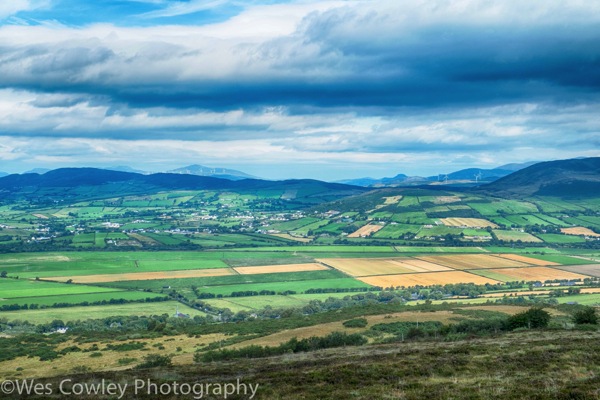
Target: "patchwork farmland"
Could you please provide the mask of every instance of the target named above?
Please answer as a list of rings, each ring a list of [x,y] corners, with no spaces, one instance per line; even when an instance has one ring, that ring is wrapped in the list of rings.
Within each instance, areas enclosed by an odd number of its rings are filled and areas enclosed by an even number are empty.
[[[296,307],[306,305],[312,300],[324,300],[331,296],[342,297],[355,292],[379,291],[385,288],[405,288],[464,283],[481,285],[520,281],[578,281],[600,275],[600,268],[584,259],[561,255],[516,254],[507,251],[494,253],[448,253],[460,249],[444,248],[431,248],[435,252],[423,253],[420,248],[402,247],[367,247],[371,252],[359,253],[360,246],[330,246],[322,249],[315,246],[295,246],[282,249],[209,252],[127,252],[110,254],[98,252],[0,255],[0,262],[8,277],[0,281],[1,305],[36,305],[42,307],[52,307],[57,303],[76,305],[93,302],[97,306],[111,307],[112,303],[157,301],[176,299],[193,306],[199,299],[213,307],[231,308],[235,310],[256,309],[266,305],[277,307]],[[24,317],[30,311],[22,311]]]

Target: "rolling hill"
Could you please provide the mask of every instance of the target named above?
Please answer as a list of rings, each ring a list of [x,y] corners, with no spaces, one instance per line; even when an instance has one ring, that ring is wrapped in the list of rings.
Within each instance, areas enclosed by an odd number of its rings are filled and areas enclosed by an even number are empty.
[[[92,168],[62,168],[42,174],[13,174],[0,178],[0,199],[9,200],[23,199],[33,202],[41,202],[105,198],[141,194],[148,194],[172,190],[229,190],[239,192],[254,192],[260,190],[277,191],[281,192],[281,199],[292,201],[302,198],[311,203],[319,203],[364,192],[368,189],[353,186],[312,180],[297,180],[271,181],[255,179],[246,179],[235,181],[213,177],[184,174],[161,173],[146,175],[134,173]]]
[[[185,174],[201,176],[207,176],[224,179],[232,180],[253,179],[257,179],[257,177],[250,175],[238,170],[223,168],[214,168],[196,164],[188,166],[168,171],[166,173],[177,174]]]
[[[490,193],[510,195],[540,195],[566,197],[575,196],[590,196],[600,194],[600,157],[562,160],[538,163],[513,173],[492,183],[484,185],[477,189]]]

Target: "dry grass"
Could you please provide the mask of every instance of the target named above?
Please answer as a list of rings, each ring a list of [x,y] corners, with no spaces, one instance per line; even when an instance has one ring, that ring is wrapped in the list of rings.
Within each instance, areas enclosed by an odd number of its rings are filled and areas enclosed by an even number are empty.
[[[483,305],[481,306],[477,306],[469,307],[468,310],[474,310],[495,311],[505,313],[511,315],[517,314],[527,310],[530,308],[527,306],[523,306],[501,305],[495,305],[487,306]],[[561,316],[566,314],[558,310],[550,308],[546,308],[545,310],[554,316]]]
[[[367,224],[354,232],[348,235],[349,238],[352,238],[365,237],[380,230],[385,226],[381,225]]]
[[[240,267],[232,268],[237,272],[242,275],[251,274],[264,274],[271,273],[294,272],[314,271],[325,270],[329,269],[324,265],[317,263],[307,263],[305,264],[296,264],[274,265],[260,266]]]
[[[382,323],[391,323],[404,321],[409,322],[415,322],[438,321],[444,323],[450,323],[457,315],[450,311],[438,311],[434,312],[405,312],[367,316],[363,316],[369,322],[366,328],[347,328],[343,325],[343,321],[340,321],[293,329],[283,331],[270,335],[238,343],[229,348],[239,348],[251,345],[268,346],[276,346],[286,342],[295,337],[298,339],[303,339],[315,336],[326,336],[336,331],[350,333],[359,333],[368,330],[371,325]]]
[[[496,256],[506,259],[517,261],[528,264],[532,265],[541,266],[548,266],[561,265],[554,262],[537,259],[520,255],[514,254],[497,254]]]
[[[489,271],[508,277],[510,281],[539,281],[554,280],[558,279],[562,280],[564,279],[568,280],[583,279],[588,278],[588,276],[552,268],[544,267],[529,267],[527,268],[513,268],[491,269]]]
[[[484,284],[487,283],[498,283],[498,281],[461,271],[451,271],[447,272],[438,272],[414,274],[392,275],[375,276],[358,278],[360,280],[371,285],[383,287],[410,287],[419,285],[424,286],[464,283]]]
[[[490,227],[494,228],[498,228],[498,226],[490,221],[484,219],[474,218],[443,218],[439,220],[445,225],[452,227],[462,227],[481,228]]]
[[[423,256],[418,258],[433,263],[443,265],[458,270],[481,269],[507,267],[525,267],[529,265],[522,262],[486,254],[463,254],[459,255],[445,255]]]
[[[600,234],[596,233],[590,229],[589,228],[581,227],[573,227],[569,228],[561,228],[561,232],[570,235],[586,236],[591,237],[600,237]]]
[[[143,361],[144,356],[157,353],[173,355],[173,363],[177,365],[189,364],[193,363],[193,354],[198,347],[230,338],[231,337],[221,333],[203,335],[198,338],[181,335],[151,339],[142,339],[133,341],[147,343],[146,348],[151,350],[139,350],[125,351],[103,350],[107,345],[100,342],[96,342],[102,353],[101,357],[94,358],[90,357],[91,352],[77,352],[69,353],[56,360],[46,361],[41,361],[36,357],[31,358],[22,357],[0,363],[0,379],[6,379],[13,376],[17,368],[24,368],[19,378],[35,378],[57,376],[69,374],[76,367],[87,366],[93,371],[117,371],[127,369]],[[81,345],[73,341],[69,341],[57,346],[58,350],[70,346],[76,345],[84,350],[89,348],[95,343],[88,343]],[[124,365],[119,364],[118,360],[125,358],[137,358],[132,364]],[[152,346],[162,344],[165,349],[158,349]],[[181,347],[182,351],[177,351],[177,347]],[[122,343],[113,341],[112,344]]]
[[[98,283],[124,281],[141,280],[173,279],[217,276],[234,275],[235,273],[231,268],[217,268],[215,269],[204,269],[190,270],[147,272],[134,273],[114,274],[103,274],[80,276],[71,277],[69,276],[62,276],[45,278],[46,280],[65,281],[72,278],[74,283]]]

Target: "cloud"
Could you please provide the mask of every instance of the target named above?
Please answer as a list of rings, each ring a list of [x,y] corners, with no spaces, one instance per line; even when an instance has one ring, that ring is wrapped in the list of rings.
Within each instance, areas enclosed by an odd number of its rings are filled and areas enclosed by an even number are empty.
[[[463,163],[479,159],[481,163],[522,161],[538,154],[598,154],[600,121],[600,5],[590,2],[542,2],[463,0],[450,2],[438,0],[359,0],[351,1],[305,1],[282,4],[247,3],[237,15],[215,24],[120,27],[107,23],[76,27],[60,25],[0,26],[0,135],[65,146],[65,153],[51,156],[64,161],[92,159],[118,161],[110,153],[100,151],[128,140],[150,158],[166,162],[165,154],[176,157],[176,150],[159,154],[151,149],[166,142],[190,159],[204,156],[219,163],[228,162],[231,153],[222,150],[248,148],[243,163],[290,162],[300,165],[328,163],[343,172],[350,160],[377,168],[387,162]],[[232,3],[217,0],[206,2],[151,2],[161,7],[162,15],[228,6]],[[101,147],[89,148],[75,140],[94,140]],[[23,154],[20,146],[16,153],[2,150],[1,154]]]

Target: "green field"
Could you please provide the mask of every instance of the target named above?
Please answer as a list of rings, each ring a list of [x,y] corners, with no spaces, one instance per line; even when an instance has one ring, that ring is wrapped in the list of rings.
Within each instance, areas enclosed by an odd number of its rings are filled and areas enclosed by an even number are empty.
[[[586,242],[585,238],[578,236],[559,234],[538,234],[537,236],[543,240],[548,243],[556,243],[560,244],[577,243],[584,243]]]
[[[113,292],[118,289],[105,288],[83,285],[58,283],[20,279],[0,279],[0,298],[4,299],[8,299],[24,297],[34,297],[46,296],[65,295],[106,292]]]
[[[32,310],[25,310],[2,312],[2,317],[10,321],[15,320],[26,320],[31,323],[38,324],[48,323],[54,320],[61,320],[66,322],[76,320],[97,319],[120,316],[143,315],[149,316],[166,314],[173,315],[178,308],[181,313],[189,314],[191,316],[205,316],[206,314],[186,306],[174,301],[166,301],[168,302],[145,303],[137,303],[117,305],[72,307],[63,308]]]
[[[340,289],[363,288],[369,288],[370,286],[357,280],[350,278],[340,278],[338,279],[324,279],[284,282],[254,283],[219,286],[210,286],[199,288],[200,293],[211,293],[217,295],[229,296],[233,292],[255,291],[259,292],[263,290],[279,292],[288,291],[294,291],[297,293],[302,293],[310,289]]]
[[[94,302],[115,300],[136,301],[143,300],[149,298],[166,297],[159,294],[134,291],[110,291],[112,292],[100,293],[70,294],[57,294],[45,296],[20,297],[16,298],[10,298],[0,301],[0,305],[28,305],[35,304],[39,306],[51,306],[57,303],[64,304],[79,304],[87,302],[90,303]]]

